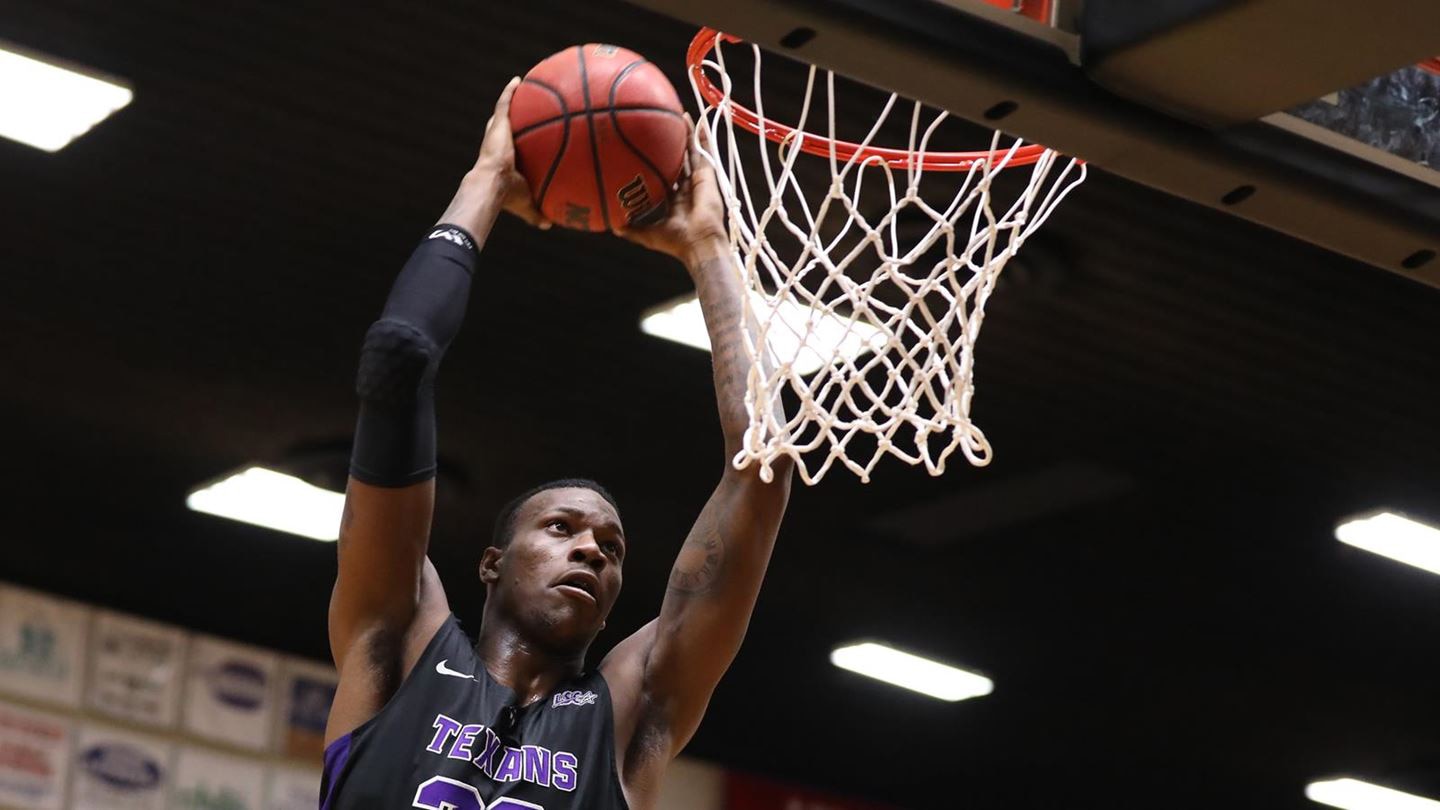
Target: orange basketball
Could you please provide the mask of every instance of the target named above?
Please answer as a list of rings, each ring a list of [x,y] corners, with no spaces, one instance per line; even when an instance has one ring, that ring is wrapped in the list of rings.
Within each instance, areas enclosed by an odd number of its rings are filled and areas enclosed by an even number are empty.
[[[581,230],[602,231],[626,225],[644,225],[661,217],[683,166],[688,132],[677,92],[657,67],[632,51],[612,45],[592,43],[569,48],[542,61],[528,72],[512,97],[510,117],[518,164],[542,213],[556,224]]]

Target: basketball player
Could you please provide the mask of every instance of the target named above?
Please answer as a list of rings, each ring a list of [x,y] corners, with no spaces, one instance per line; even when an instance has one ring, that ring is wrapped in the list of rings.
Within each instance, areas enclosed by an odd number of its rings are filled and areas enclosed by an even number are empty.
[[[478,157],[451,204],[399,274],[381,317],[365,335],[357,383],[361,403],[339,548],[339,572],[330,607],[329,634],[340,681],[328,724],[322,810],[518,810],[653,808],[665,769],[695,733],[713,690],[742,642],[788,498],[790,467],[782,461],[771,484],[728,465],[681,548],[658,617],[612,649],[595,670],[585,670],[586,654],[617,598],[629,545],[615,501],[594,481],[564,480],[533,489],[503,509],[477,571],[487,593],[478,640],[473,646],[453,617],[435,570],[426,556],[434,496],[435,438],[433,387],[439,361],[461,324],[472,275],[485,272],[479,253],[501,208],[544,226],[515,167],[507,109],[518,79],[500,97]],[[727,460],[738,450],[748,420],[743,400],[748,369],[739,325],[742,292],[730,258],[713,170],[697,153],[664,221],[624,236],[682,261],[695,282],[713,348],[714,379]],[[654,553],[648,539],[636,551]]]

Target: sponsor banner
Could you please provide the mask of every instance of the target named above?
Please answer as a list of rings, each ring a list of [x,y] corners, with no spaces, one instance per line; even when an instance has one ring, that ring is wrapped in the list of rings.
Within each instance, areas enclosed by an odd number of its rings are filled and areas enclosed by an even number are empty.
[[[176,761],[169,810],[263,810],[265,768],[255,761],[195,748],[181,747]],[[312,809],[318,793],[312,797]]]
[[[26,710],[0,703],[0,807],[22,807],[31,810],[62,810],[66,788],[72,732],[70,723],[62,718]]]
[[[281,712],[277,730],[276,751],[287,756],[311,761],[318,765],[322,762],[323,756],[325,727],[338,682],[338,677],[333,667],[295,658],[287,658],[282,662],[280,679],[281,689]]]
[[[319,771],[285,767],[276,767],[271,770],[267,786],[266,797],[264,806],[265,810],[315,810],[319,802],[321,775]]]
[[[271,723],[274,711],[279,656],[262,650],[217,639],[197,636],[191,640],[184,695],[183,722],[185,729],[196,736],[254,750],[264,750],[270,741]]]
[[[98,611],[90,633],[90,678],[86,694],[86,705],[97,712],[119,719],[152,726],[174,727],[178,708],[186,635],[178,628],[113,613]]]
[[[168,743],[141,735],[93,726],[81,726],[71,765],[71,810],[165,810],[170,771],[172,748]]]
[[[725,807],[731,810],[895,810],[892,806],[851,799],[782,783],[743,773],[727,772],[725,779]]]
[[[68,707],[79,707],[89,609],[84,606],[8,585],[0,585],[0,692]]]

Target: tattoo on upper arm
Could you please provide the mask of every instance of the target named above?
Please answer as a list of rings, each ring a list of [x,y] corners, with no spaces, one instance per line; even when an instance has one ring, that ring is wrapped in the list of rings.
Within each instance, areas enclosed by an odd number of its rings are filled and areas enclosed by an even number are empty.
[[[705,520],[703,524],[697,526],[685,543],[672,570],[669,586],[672,591],[688,595],[702,594],[712,589],[719,580],[724,561],[725,545],[713,520]]]

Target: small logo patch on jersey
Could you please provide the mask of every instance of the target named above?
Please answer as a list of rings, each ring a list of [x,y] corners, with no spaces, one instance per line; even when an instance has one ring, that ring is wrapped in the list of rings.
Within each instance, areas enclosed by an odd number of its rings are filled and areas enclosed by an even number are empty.
[[[436,664],[436,672],[439,674],[466,679],[474,679],[474,675],[462,673],[447,667],[448,659],[446,659]]]
[[[571,706],[581,706],[594,704],[597,698],[596,693],[589,691],[566,691],[555,694],[552,700],[552,707]]]

